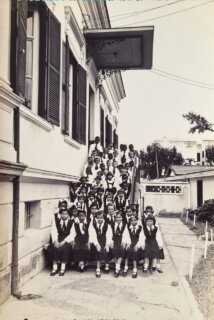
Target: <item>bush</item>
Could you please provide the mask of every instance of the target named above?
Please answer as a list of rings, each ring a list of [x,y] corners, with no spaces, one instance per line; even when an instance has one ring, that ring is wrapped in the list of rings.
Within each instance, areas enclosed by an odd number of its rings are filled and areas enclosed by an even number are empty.
[[[208,199],[210,200],[206,200],[201,206],[194,210],[191,210],[190,212],[190,216],[194,216],[192,215],[195,214],[197,218],[197,220],[202,221],[207,221],[212,225],[214,226],[214,199]]]

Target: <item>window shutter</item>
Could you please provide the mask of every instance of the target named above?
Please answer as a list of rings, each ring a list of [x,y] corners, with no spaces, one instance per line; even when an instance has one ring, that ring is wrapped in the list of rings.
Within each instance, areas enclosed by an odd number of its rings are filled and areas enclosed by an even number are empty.
[[[78,83],[79,109],[79,133],[79,142],[83,144],[86,144],[86,88],[86,72],[79,64],[78,66],[78,79],[79,79]]]
[[[28,1],[22,0],[18,1],[12,0],[12,10],[11,25],[12,29],[11,58],[11,82],[14,90],[16,94],[23,98],[25,97],[25,83],[26,61],[26,52],[27,30],[27,23],[28,5]]]
[[[74,82],[74,101],[73,108],[72,135],[73,139],[77,141],[82,144],[86,144],[86,88],[87,90],[86,85],[87,84],[86,79],[86,72],[79,64],[75,69],[74,73],[76,74],[76,78]]]
[[[55,125],[59,126],[59,106],[60,98],[59,100],[60,94],[60,42],[61,36],[60,24],[53,14],[52,14],[50,10],[48,12],[48,32],[47,55],[47,97],[46,95],[47,103],[47,120]]]
[[[70,54],[69,49],[69,45],[67,35],[66,38],[66,42],[63,46],[63,57],[62,66],[63,64],[62,73],[62,132],[67,135],[69,135],[69,74],[70,60],[69,56]]]

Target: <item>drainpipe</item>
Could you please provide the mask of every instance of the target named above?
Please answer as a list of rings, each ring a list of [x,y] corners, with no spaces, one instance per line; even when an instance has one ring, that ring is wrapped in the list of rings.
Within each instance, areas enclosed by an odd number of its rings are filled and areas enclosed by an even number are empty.
[[[19,213],[20,191],[20,178],[21,177],[17,176],[13,179],[13,219],[12,242],[12,254],[11,277],[11,294],[15,296],[20,296],[19,289],[18,256],[18,247],[19,225]],[[17,153],[17,157],[16,159],[17,163],[20,163],[20,111],[18,106],[14,111],[14,147]]]

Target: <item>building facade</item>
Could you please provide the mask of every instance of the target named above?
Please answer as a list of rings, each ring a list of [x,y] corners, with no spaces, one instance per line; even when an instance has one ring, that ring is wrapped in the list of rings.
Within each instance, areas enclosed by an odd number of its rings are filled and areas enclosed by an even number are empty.
[[[44,267],[43,244],[49,240],[51,219],[60,198],[69,199],[69,183],[78,180],[82,173],[82,169],[87,157],[90,142],[97,135],[101,136],[102,144],[118,143],[117,131],[119,102],[126,96],[120,71],[103,79],[92,58],[87,56],[87,45],[83,32],[84,28],[111,28],[105,1],[42,1],[6,0],[1,3],[0,14],[0,37],[1,41],[0,60],[0,153],[0,213],[1,217],[0,242],[0,303],[4,302],[10,294],[17,294],[18,287],[40,271]]]
[[[199,142],[192,140],[191,140],[169,139],[165,137],[163,139],[155,140],[154,143],[157,143],[166,148],[171,148],[175,146],[177,150],[177,152],[181,153],[184,159],[186,164],[197,165],[195,164],[202,165],[206,165],[208,164],[206,160],[206,148],[211,147],[209,146],[214,146],[214,140],[203,140],[203,139]]]

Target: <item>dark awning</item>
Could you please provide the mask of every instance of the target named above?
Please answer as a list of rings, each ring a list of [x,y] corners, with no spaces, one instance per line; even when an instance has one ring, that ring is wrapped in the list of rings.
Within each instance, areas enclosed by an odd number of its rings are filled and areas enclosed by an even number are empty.
[[[99,29],[84,30],[84,33],[88,47],[87,52],[87,57],[93,57],[98,70],[105,69],[152,69],[153,41],[154,27],[149,26],[147,27],[125,28]]]

